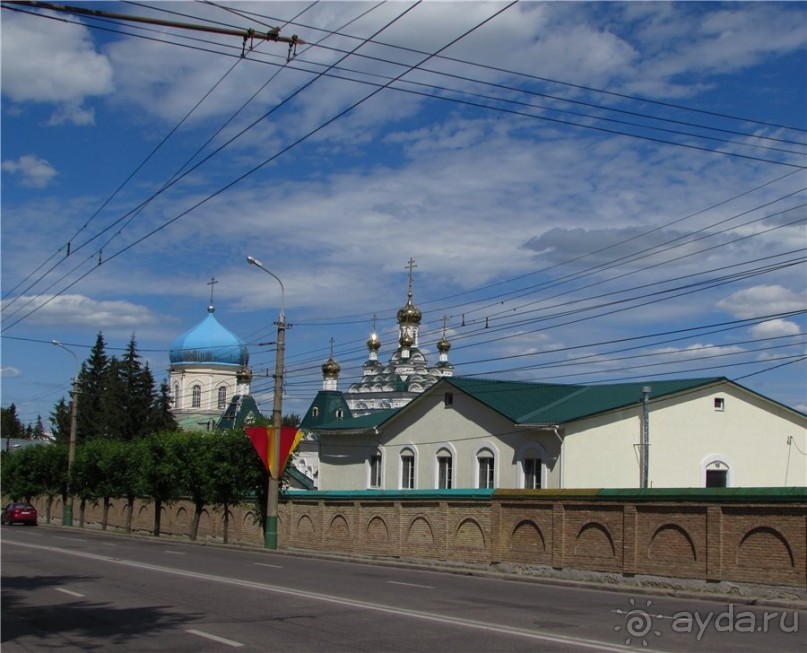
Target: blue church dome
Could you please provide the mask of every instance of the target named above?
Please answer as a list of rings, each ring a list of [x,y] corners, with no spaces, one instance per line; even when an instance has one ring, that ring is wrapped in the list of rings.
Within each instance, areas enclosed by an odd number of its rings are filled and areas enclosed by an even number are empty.
[[[170,350],[170,364],[217,364],[244,367],[248,365],[249,357],[247,348],[243,341],[219,323],[213,314],[215,309],[212,305],[208,307],[208,316],[197,325],[174,340]]]

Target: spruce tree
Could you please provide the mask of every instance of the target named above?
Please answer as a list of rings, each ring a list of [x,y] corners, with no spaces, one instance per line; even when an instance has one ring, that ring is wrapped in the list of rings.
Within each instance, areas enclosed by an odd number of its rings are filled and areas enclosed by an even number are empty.
[[[52,425],[52,434],[57,443],[68,443],[70,433],[71,407],[65,400],[63,396],[54,407],[49,419]]]
[[[94,346],[87,360],[82,364],[79,376],[78,419],[77,438],[79,442],[91,437],[110,437],[106,416],[107,408],[108,375],[109,359],[106,354],[103,334],[99,332]]]
[[[3,438],[24,438],[25,428],[18,416],[16,406],[13,402],[9,407],[0,409],[0,428]]]

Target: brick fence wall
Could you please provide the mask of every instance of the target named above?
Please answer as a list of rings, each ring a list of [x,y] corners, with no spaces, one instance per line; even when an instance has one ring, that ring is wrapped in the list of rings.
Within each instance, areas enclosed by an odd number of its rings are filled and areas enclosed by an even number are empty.
[[[280,548],[343,554],[481,564],[505,563],[549,568],[608,572],[627,576],[644,575],[711,581],[731,581],[807,588],[807,488],[771,488],[765,489],[623,491],[619,490],[521,491],[517,490],[370,492],[293,492],[279,508],[278,535]],[[229,541],[262,546],[263,534],[254,514],[243,506],[230,510]],[[168,536],[188,536],[194,507],[181,500],[163,508],[161,533]],[[203,513],[198,538],[222,540],[222,510],[210,508]],[[138,500],[134,508],[133,531],[150,532],[153,527],[153,503]],[[118,530],[125,525],[125,503],[117,501],[110,510],[109,527]],[[102,521],[101,505],[93,504],[86,507],[85,522],[95,527]],[[61,518],[61,501],[55,501],[51,511],[55,522]],[[41,520],[44,516],[44,499],[37,500]],[[76,501],[73,524],[78,524],[79,508]]]

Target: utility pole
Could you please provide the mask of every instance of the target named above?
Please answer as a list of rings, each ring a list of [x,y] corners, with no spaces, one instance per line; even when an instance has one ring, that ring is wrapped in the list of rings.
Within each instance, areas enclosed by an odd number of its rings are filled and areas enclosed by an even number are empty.
[[[73,526],[73,499],[70,484],[70,477],[75,456],[77,433],[77,408],[79,392],[79,374],[80,368],[77,357],[73,351],[57,340],[51,340],[52,344],[63,349],[72,355],[76,362],[77,368],[72,384],[72,392],[70,428],[68,454],[67,478],[66,487],[66,498],[63,509],[62,526]]]
[[[277,549],[278,534],[277,529],[279,498],[279,478],[282,472],[280,468],[280,455],[282,420],[282,400],[284,367],[285,333],[287,327],[285,319],[285,291],[283,283],[279,277],[263,266],[262,262],[249,255],[246,262],[259,268],[274,278],[280,284],[281,292],[281,305],[277,323],[277,342],[276,361],[274,379],[274,395],[272,417],[272,425],[270,449],[271,455],[267,493],[267,511],[264,536],[265,549]],[[275,470],[274,475],[270,470]]]

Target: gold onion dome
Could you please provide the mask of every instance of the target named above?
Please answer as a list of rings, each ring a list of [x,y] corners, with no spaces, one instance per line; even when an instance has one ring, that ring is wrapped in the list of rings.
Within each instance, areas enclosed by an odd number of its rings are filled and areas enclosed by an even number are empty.
[[[444,336],[437,342],[437,347],[440,352],[447,352],[451,349],[451,344],[449,340]]]
[[[408,332],[404,332],[400,338],[400,345],[404,347],[410,347],[414,344],[414,340]]]
[[[375,332],[373,332],[370,337],[367,341],[367,346],[369,350],[377,352],[381,347],[382,343]]]
[[[321,367],[323,375],[329,377],[338,376],[341,370],[341,366],[332,358],[329,358]]]
[[[406,305],[398,311],[397,315],[398,323],[401,324],[420,324],[422,317],[422,312],[417,307],[413,305],[410,296],[410,298]]]

